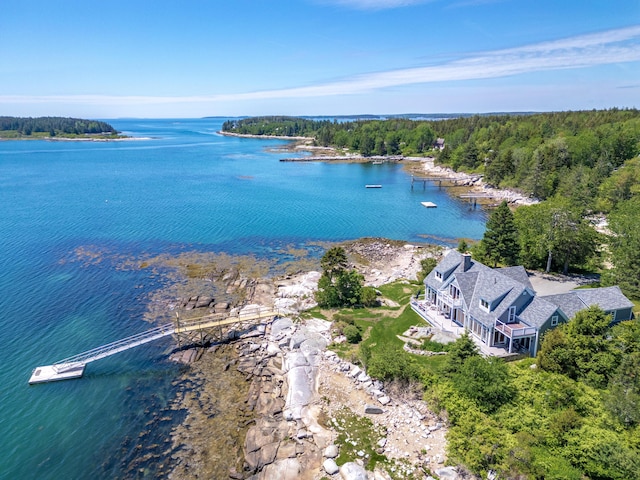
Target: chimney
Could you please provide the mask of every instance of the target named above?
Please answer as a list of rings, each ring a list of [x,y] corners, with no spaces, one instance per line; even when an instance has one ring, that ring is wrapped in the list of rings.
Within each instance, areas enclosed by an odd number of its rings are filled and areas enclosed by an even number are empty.
[[[462,254],[463,260],[463,272],[466,272],[471,266],[471,254],[467,253],[463,253],[465,254]]]

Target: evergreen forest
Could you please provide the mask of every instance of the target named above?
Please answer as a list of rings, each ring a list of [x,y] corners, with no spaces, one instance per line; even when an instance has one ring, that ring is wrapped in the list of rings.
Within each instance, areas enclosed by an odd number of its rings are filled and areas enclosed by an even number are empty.
[[[0,116],[0,138],[54,137],[70,137],[88,135],[114,136],[118,133],[112,126],[107,123],[101,121],[62,117],[16,117]]]

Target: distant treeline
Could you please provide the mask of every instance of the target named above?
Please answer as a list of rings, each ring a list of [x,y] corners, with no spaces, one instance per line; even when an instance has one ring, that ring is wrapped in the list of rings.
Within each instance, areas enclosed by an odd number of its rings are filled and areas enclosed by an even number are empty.
[[[51,136],[62,135],[107,134],[116,134],[117,132],[112,126],[107,123],[100,121],[63,117],[39,117],[35,118],[27,117],[10,117],[2,116],[0,119],[0,131],[14,131],[22,135],[27,136],[37,132],[47,133]]]
[[[628,160],[640,154],[640,112],[636,109],[614,109],[607,110],[575,111],[532,114],[511,114],[481,115],[431,121],[396,118],[384,120],[361,120],[350,122],[323,120],[319,121],[292,117],[258,117],[224,122],[223,130],[243,134],[297,136],[313,137],[318,145],[345,148],[363,155],[436,155],[439,163],[450,167],[484,174],[487,183],[506,188],[516,188],[543,200],[558,194],[571,197],[582,204],[596,201],[601,184]],[[444,150],[433,150],[436,138],[445,138]]]

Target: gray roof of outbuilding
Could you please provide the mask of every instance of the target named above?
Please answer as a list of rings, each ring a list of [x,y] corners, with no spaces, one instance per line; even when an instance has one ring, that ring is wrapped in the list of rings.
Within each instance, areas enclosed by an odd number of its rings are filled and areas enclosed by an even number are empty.
[[[534,297],[533,299],[524,309],[519,315],[519,318],[529,325],[539,328],[557,311],[558,307],[555,305],[545,300],[541,297]]]

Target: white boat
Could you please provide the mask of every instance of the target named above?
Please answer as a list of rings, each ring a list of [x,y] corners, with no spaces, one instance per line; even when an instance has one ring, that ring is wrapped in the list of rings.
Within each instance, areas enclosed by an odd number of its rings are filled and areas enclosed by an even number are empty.
[[[438,206],[435,203],[426,201],[427,202],[421,202],[422,205],[427,208],[435,208]]]
[[[368,184],[364,186],[367,188],[381,188],[382,186],[378,184]]]

